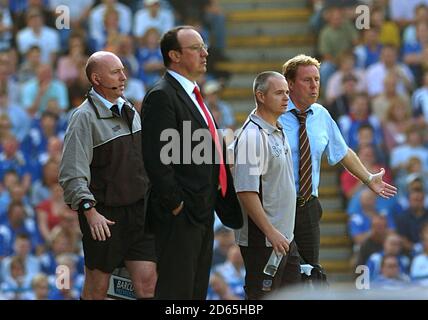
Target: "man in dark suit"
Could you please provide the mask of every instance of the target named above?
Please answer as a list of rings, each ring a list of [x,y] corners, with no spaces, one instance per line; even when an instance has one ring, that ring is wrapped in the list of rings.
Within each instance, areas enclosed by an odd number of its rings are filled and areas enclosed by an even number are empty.
[[[224,151],[212,116],[204,104],[196,80],[205,74],[208,52],[202,38],[198,32],[189,26],[181,26],[173,29],[164,34],[161,40],[161,50],[167,71],[165,75],[147,94],[143,102],[142,120],[143,124],[143,139],[142,143],[144,163],[152,185],[148,209],[148,218],[155,234],[159,276],[155,296],[160,299],[206,299],[213,246],[214,209],[223,223],[230,228],[240,228],[242,224],[242,216],[229,169],[224,162]]]

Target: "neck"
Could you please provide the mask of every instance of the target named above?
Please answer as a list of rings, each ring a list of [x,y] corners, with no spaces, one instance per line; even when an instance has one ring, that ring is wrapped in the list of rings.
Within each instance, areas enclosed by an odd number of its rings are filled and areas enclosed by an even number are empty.
[[[101,96],[107,100],[112,103],[115,103],[117,99],[118,98],[111,97],[107,95],[101,86],[97,86],[96,88],[94,85],[94,90]]]
[[[188,73],[183,70],[178,66],[169,65],[168,69],[177,73],[184,77],[190,81],[195,82],[197,81],[198,76],[192,75]]]
[[[277,126],[277,122],[278,116],[271,113],[266,112],[263,108],[258,107],[255,113],[257,115],[265,121],[275,127]]]
[[[295,97],[291,95],[290,94],[290,98],[293,103],[297,109],[301,112],[305,112],[310,106],[305,104],[300,101]]]

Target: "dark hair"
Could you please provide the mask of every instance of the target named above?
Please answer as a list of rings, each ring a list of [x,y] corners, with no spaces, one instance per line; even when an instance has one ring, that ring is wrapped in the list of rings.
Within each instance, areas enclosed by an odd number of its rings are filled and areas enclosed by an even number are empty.
[[[178,26],[172,29],[171,29],[165,33],[162,37],[160,41],[160,46],[163,59],[163,60],[165,67],[169,67],[171,60],[168,55],[169,51],[173,50],[177,50],[181,51],[180,44],[178,40],[178,32],[183,29],[190,29],[195,30],[194,27],[190,26]]]

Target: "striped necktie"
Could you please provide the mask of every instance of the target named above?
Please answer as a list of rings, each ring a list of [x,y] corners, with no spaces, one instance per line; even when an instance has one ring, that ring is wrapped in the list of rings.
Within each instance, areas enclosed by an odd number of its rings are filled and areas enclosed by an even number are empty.
[[[299,163],[299,196],[303,197],[306,202],[309,199],[312,193],[312,168],[311,153],[309,141],[307,134],[306,127],[306,119],[309,111],[302,113],[298,113],[295,108],[292,111],[298,120],[300,125],[299,130],[299,150],[300,154]]]

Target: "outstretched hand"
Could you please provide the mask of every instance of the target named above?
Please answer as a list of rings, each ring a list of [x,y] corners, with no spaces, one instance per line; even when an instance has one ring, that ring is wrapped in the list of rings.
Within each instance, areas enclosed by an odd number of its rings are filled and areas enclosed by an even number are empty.
[[[383,177],[385,173],[384,167],[383,169],[382,167],[379,173],[373,174],[373,176],[372,180],[368,183],[368,187],[374,192],[380,196],[386,199],[388,199],[394,196],[397,192],[397,188],[383,181]]]

